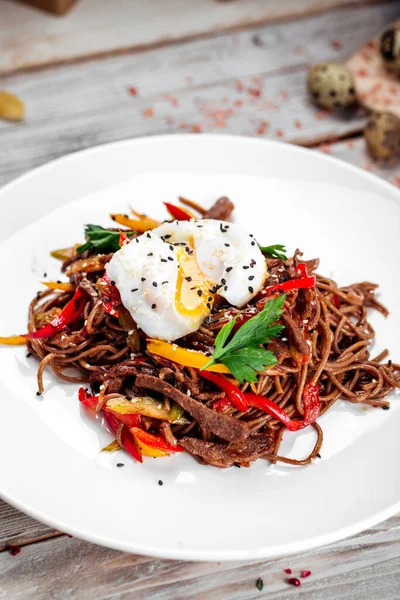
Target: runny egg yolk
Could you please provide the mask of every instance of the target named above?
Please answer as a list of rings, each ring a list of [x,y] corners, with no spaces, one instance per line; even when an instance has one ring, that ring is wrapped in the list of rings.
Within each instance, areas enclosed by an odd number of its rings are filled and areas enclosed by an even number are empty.
[[[203,319],[210,313],[214,300],[214,296],[210,293],[210,289],[214,286],[215,282],[207,278],[200,269],[196,260],[196,256],[192,246],[188,243],[186,246],[190,251],[185,250],[185,247],[179,247],[176,254],[179,264],[175,298],[175,303],[176,309],[182,316],[189,317],[196,319],[200,317]]]

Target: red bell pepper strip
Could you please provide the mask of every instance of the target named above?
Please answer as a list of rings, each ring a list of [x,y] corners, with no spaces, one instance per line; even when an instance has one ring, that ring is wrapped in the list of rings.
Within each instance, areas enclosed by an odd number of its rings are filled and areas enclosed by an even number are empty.
[[[333,302],[334,306],[338,309],[340,309],[341,303],[341,299],[339,295],[338,294],[334,294],[333,298]]]
[[[98,397],[93,395],[90,395],[89,392],[82,387],[80,387],[78,391],[78,398],[81,403],[88,408],[92,410],[95,410],[97,406],[98,402]]]
[[[122,247],[130,243],[131,240],[129,238],[124,232],[120,231],[119,242],[119,246]]]
[[[298,263],[295,269],[295,271],[301,275],[303,277],[308,277],[307,268],[305,263]]]
[[[121,432],[121,439],[124,449],[134,458],[139,462],[142,463],[143,459],[137,447],[134,439],[128,427],[124,425]],[[104,412],[105,419],[112,430],[115,435],[120,423],[117,418],[112,414],[108,412]]]
[[[182,208],[166,202],[164,202],[164,204],[167,209],[169,213],[174,219],[179,220],[185,221],[190,220],[195,217],[189,213],[190,212]]]
[[[315,287],[316,280],[315,276],[307,276],[289,280],[282,283],[278,284],[268,287],[264,290],[268,295],[275,292],[281,293],[285,293],[290,290],[311,288]]]
[[[113,285],[110,279],[106,273],[104,273],[103,277],[97,281],[96,286],[100,291],[102,297],[103,307],[106,312],[117,318],[118,318],[118,306],[122,304],[119,291],[115,285]]]
[[[218,374],[206,371],[202,371],[198,374],[211,381],[224,391],[225,391],[235,407],[241,412],[245,412],[248,408],[248,403],[245,398],[245,394],[234,384],[224,377]]]
[[[60,331],[82,315],[87,299],[86,293],[82,290],[79,287],[72,298],[67,304],[60,314],[55,317],[51,322],[42,328],[34,332],[28,333],[22,336],[28,339],[35,339],[51,337]]]
[[[160,436],[156,436],[136,427],[131,427],[130,432],[141,442],[146,445],[160,450],[164,450],[170,452],[183,452],[184,448],[178,445],[177,446],[173,446],[167,443],[164,438]]]
[[[141,428],[141,415],[136,413],[119,413],[116,411],[110,410],[106,404],[103,408],[104,412],[113,415],[119,422],[123,423],[129,427],[137,427]]]
[[[313,423],[318,417],[320,412],[319,391],[319,387],[308,382],[305,386],[303,393],[303,398],[304,416],[303,420],[292,420],[281,407],[274,402],[265,397],[250,393],[244,393],[244,397],[249,406],[256,407],[282,422],[286,426],[289,431],[297,431]],[[213,409],[220,412],[234,404],[228,399],[224,398],[213,404]]]
[[[218,400],[213,403],[212,408],[218,412],[222,412],[228,408],[231,408],[233,405],[232,400],[228,397],[230,396],[226,396]]]

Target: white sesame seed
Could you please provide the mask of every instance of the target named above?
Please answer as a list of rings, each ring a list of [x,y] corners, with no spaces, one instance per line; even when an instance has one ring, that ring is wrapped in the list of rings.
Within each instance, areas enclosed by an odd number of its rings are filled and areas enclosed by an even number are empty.
[[[135,330],[129,330],[128,333],[128,335],[133,335],[134,331]]]
[[[189,388],[187,391],[187,396],[191,397],[189,396],[191,396],[191,392]]]

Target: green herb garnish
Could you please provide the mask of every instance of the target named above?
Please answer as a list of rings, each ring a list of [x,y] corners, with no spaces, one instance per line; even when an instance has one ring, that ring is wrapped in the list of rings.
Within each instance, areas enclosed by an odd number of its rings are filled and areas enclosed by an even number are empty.
[[[257,382],[257,373],[277,363],[275,355],[261,346],[270,342],[272,338],[279,334],[284,327],[276,322],[282,313],[286,295],[284,294],[266,302],[262,311],[244,323],[228,343],[227,341],[234,327],[239,315],[223,326],[215,339],[215,347],[214,354],[202,370],[214,364],[218,361],[228,367],[232,374],[240,383],[244,381]]]
[[[99,253],[117,252],[120,248],[119,242],[120,232],[106,229],[98,225],[89,224],[85,226],[85,233],[86,243],[77,248],[77,252],[80,254],[87,250],[93,250]],[[135,233],[132,231],[123,231],[126,235],[130,236]]]
[[[264,253],[270,255],[271,257],[278,258],[282,260],[287,260],[286,249],[287,248],[283,245],[277,244],[276,245],[272,245],[264,247],[260,247],[260,250]]]

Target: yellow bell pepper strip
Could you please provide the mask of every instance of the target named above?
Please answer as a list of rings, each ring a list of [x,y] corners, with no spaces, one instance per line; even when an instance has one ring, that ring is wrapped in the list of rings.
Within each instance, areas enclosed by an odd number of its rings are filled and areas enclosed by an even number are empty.
[[[119,214],[111,214],[110,216],[113,221],[128,228],[137,232],[142,233],[146,231],[154,229],[160,225],[160,222],[150,218],[146,217],[138,220],[130,219],[127,215]]]
[[[22,336],[16,335],[12,336],[0,337],[0,344],[5,345],[14,346],[21,345],[25,345],[27,342],[26,338]]]
[[[63,261],[63,262],[73,257],[76,253],[76,248],[81,244],[76,244],[75,246],[68,248],[61,249],[57,249],[51,252],[50,255],[58,260]]]
[[[175,410],[174,404],[168,412],[164,406],[153,398],[148,396],[142,397],[134,397],[131,401],[124,397],[109,399],[104,408],[106,410],[112,412],[118,419],[123,415],[132,415],[134,414],[167,421],[171,423],[180,424],[186,424],[187,420],[182,418],[184,410],[179,407],[180,411]]]
[[[171,343],[155,339],[147,339],[147,352],[160,356],[170,360],[183,366],[191,367],[200,369],[209,362],[209,358],[201,352],[185,349]],[[225,373],[230,374],[229,368],[222,364],[214,364],[205,370],[221,373]]]
[[[142,221],[147,221],[148,223],[150,222],[154,224],[154,228],[159,226],[160,224],[161,226],[161,222],[155,219],[148,217],[144,214],[138,212],[132,208],[131,209],[132,214],[139,218]]]
[[[158,436],[148,433],[148,432],[136,427],[131,427],[130,431],[134,436],[137,441],[151,448],[167,452],[183,452],[184,448],[178,445],[176,446],[172,446],[168,444],[162,436]]]
[[[66,291],[70,292],[74,292],[76,288],[77,287],[73,284],[68,282],[63,282],[59,281],[55,282],[54,281],[51,281],[47,282],[40,282],[44,285],[49,289]]]
[[[193,214],[192,214],[187,210],[169,203],[165,202],[164,203],[164,204],[167,209],[167,210],[172,217],[173,219],[185,221],[195,218]]]
[[[135,436],[135,441],[138,448],[142,456],[148,456],[154,458],[169,456],[169,452],[163,450],[157,449],[147,445],[142,442],[136,437]]]
[[[101,452],[112,452],[117,451],[121,449],[120,445],[119,445],[117,440],[115,440],[109,444],[103,448],[102,447]]]
[[[28,339],[35,339],[51,337],[82,315],[87,299],[86,293],[82,290],[79,287],[72,298],[67,304],[58,316],[57,316],[49,323],[37,331],[28,333],[23,336]]]

